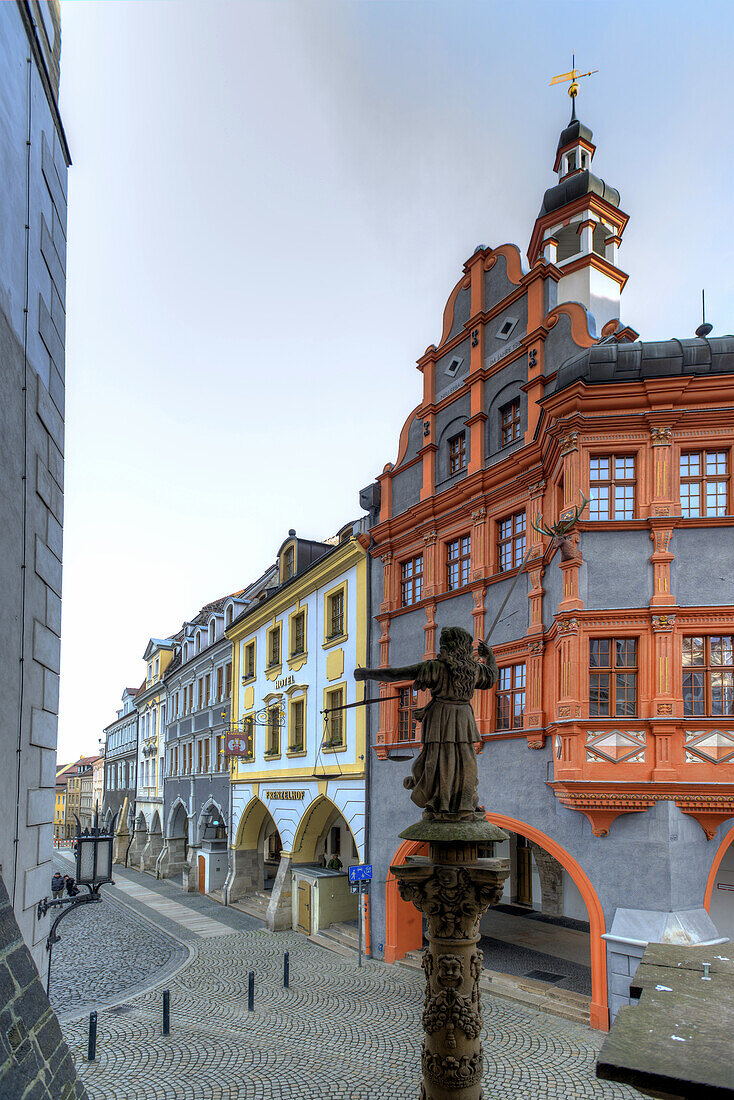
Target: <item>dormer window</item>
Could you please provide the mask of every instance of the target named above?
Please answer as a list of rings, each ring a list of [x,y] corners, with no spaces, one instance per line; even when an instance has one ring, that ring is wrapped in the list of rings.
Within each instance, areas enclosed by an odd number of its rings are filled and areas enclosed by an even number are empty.
[[[201,647],[201,634],[197,631],[195,638],[195,653],[199,654]]]
[[[227,627],[232,625],[233,619],[233,605],[231,604],[227,606],[225,614],[225,622]]]
[[[294,547],[292,546],[287,548],[283,556],[283,579],[287,580],[294,576],[295,572],[295,554]]]
[[[215,640],[216,632],[216,622],[213,618],[209,625],[209,644],[213,644]]]

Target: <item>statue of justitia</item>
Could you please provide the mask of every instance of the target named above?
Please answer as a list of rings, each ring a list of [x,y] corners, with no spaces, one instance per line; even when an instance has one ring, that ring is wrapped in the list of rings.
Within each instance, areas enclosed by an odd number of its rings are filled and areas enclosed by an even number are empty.
[[[491,648],[481,641],[478,646],[479,660],[474,657],[472,636],[461,627],[449,627],[441,630],[439,654],[436,658],[401,668],[356,669],[354,675],[357,680],[371,679],[383,682],[413,681],[416,690],[430,690],[431,701],[415,711],[415,716],[422,724],[422,750],[412,766],[412,775],[403,780],[415,804],[424,809],[424,817],[458,814],[464,816],[483,813],[478,804],[478,776],[475,743],[480,739],[471,703],[475,689],[488,690],[497,682],[498,672]]]

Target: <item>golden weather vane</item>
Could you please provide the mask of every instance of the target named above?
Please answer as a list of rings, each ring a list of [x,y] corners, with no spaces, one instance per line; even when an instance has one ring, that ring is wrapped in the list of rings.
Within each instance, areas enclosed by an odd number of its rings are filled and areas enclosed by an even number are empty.
[[[550,86],[570,81],[570,85],[568,91],[569,96],[572,98],[574,115],[575,115],[575,98],[578,92],[578,79],[597,73],[600,70],[594,70],[584,73],[575,69],[575,53],[572,53],[572,70],[566,73],[557,75],[550,82]]]

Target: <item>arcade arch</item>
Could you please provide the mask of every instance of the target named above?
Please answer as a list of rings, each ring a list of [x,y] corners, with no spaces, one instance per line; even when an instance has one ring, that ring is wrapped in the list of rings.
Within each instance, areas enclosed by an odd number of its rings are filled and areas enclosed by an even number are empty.
[[[720,935],[734,940],[734,824],[724,836],[714,857],[707,881],[703,903]]]
[[[271,888],[276,876],[283,846],[275,820],[266,805],[255,795],[243,810],[238,826],[234,846],[231,851],[231,864],[226,889],[229,902],[235,902],[246,895]]]
[[[596,1029],[607,1030],[609,1025],[606,962],[606,946],[602,936],[605,931],[605,920],[600,901],[590,880],[578,862],[554,840],[535,827],[504,815],[487,813],[487,819],[507,831],[525,839],[553,858],[569,875],[585,904],[589,921],[589,941],[591,981],[590,1025]],[[385,908],[385,961],[391,963],[423,945],[422,916],[413,906],[400,898],[395,877],[389,870],[386,883]],[[427,845],[412,841],[404,841],[397,850],[392,861],[393,866],[404,863],[409,856],[428,855]]]
[[[348,823],[335,803],[324,794],[313,801],[304,814],[297,828],[292,847],[292,861],[294,865],[315,864],[325,866],[334,858],[342,865],[341,869],[345,869],[360,862],[356,840]]]

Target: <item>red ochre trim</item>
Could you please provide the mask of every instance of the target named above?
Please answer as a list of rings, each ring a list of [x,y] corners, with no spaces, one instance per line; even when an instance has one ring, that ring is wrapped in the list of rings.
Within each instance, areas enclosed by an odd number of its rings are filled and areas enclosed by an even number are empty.
[[[522,267],[520,252],[519,248],[512,244],[504,244],[491,250],[490,254],[485,262],[484,267],[485,271],[490,270],[496,262],[498,256],[503,255],[506,260],[507,277],[510,282],[516,285],[520,285],[524,277]]]
[[[438,347],[441,347],[446,341],[453,325],[455,305],[459,292],[463,289],[469,289],[471,282],[471,277],[463,274],[461,278],[457,283],[453,289],[447,301],[443,315],[443,328]]]
[[[538,829],[522,821],[499,814],[487,813],[487,819],[498,826],[519,834],[536,843],[554,857],[569,874],[581,893],[588,911],[590,928],[590,956],[592,980],[592,991],[590,1013],[590,1027],[605,1031],[609,1028],[607,989],[606,947],[602,935],[605,931],[605,920],[600,901],[590,880],[578,862],[552,838]],[[410,951],[419,949],[422,945],[422,919],[411,903],[400,900],[396,877],[388,870],[386,885],[386,923],[384,956],[387,963],[393,963]],[[414,841],[404,841],[397,850],[391,865],[405,864],[407,856],[426,853],[426,846]]]
[[[719,867],[728,848],[734,841],[734,825],[732,825],[724,837],[716,853],[709,873],[705,890],[703,904],[705,909],[710,913],[710,908],[715,880]]]
[[[570,318],[572,338],[577,345],[582,348],[590,347],[598,342],[597,338],[591,335],[589,330],[587,313],[579,303],[562,303],[547,314],[542,323],[543,327],[550,329],[556,324],[561,315],[565,314]]]

